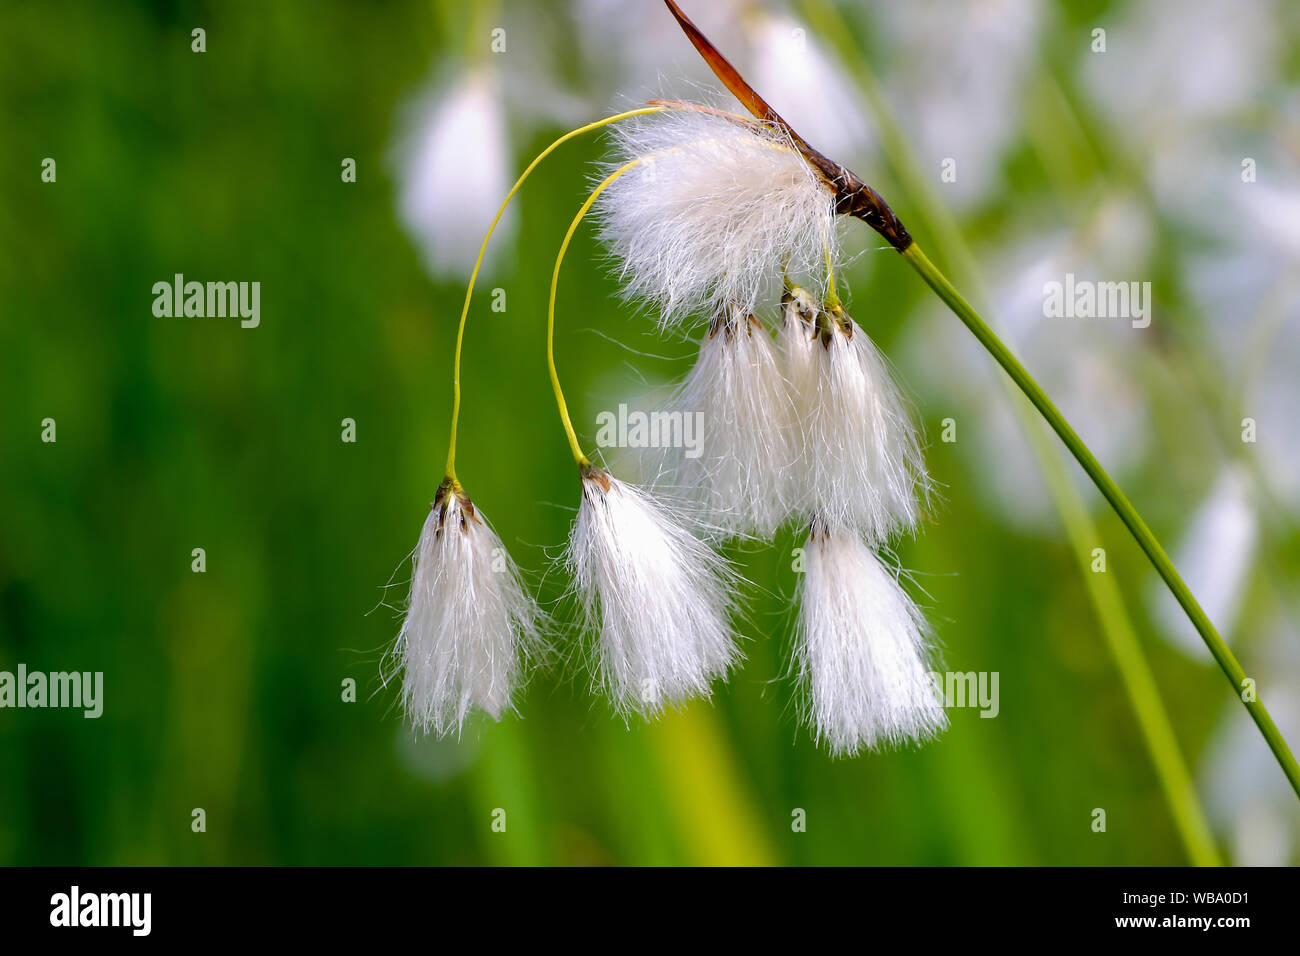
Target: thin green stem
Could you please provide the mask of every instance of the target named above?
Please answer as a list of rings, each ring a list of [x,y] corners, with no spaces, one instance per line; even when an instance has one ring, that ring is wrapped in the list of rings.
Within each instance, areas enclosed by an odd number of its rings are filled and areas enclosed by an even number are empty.
[[[581,448],[569,414],[554,360],[554,342],[555,308],[559,276],[563,260],[576,230],[604,189],[643,161],[644,157],[639,157],[620,166],[601,181],[580,208],[570,224],[559,249],[553,272],[548,305],[546,350],[548,371],[555,397],[558,412],[576,464],[582,469],[591,464]]]
[[[1222,866],[1222,862],[1149,665],[1123,601],[1118,585],[1109,574],[1095,573],[1091,565],[1091,547],[1099,540],[1093,521],[1079,492],[1073,485],[1057,450],[1041,422],[1035,417],[1025,434],[1043,466],[1042,471],[1070,540],[1080,574],[1102,625],[1101,631],[1118,669],[1175,824],[1191,862],[1198,866]],[[1018,393],[1012,397],[1027,416],[1035,415]]]
[[[1086,556],[1100,536],[1078,490],[1074,487],[1040,419],[1010,381],[1004,381],[1026,437],[1037,460],[1079,564],[1079,571],[1100,624],[1100,630],[1123,682],[1158,779],[1189,860],[1197,865],[1219,865],[1221,859],[1158,689],[1117,585],[1111,577],[1093,573]],[[921,167],[869,66],[862,60],[847,25],[833,5],[822,0],[805,0],[804,8],[820,35],[829,39],[871,107],[883,149],[905,193],[952,262],[963,284],[975,289],[977,296],[986,302],[975,261],[956,222],[921,171]]]
[[[613,115],[567,132],[548,146],[528,165],[505,197],[484,238],[471,274],[458,326],[454,352],[453,385],[453,398],[446,470],[446,476],[455,480],[455,460],[461,397],[460,374],[463,338],[475,283],[490,240],[513,197],[537,166],[556,149],[570,139],[632,117],[661,112],[668,108],[663,106],[648,106]]]
[[[1062,441],[1123,522],[1166,584],[1193,624],[1258,727],[1298,796],[1300,792],[1300,767],[1262,701],[1258,697],[1241,665],[1218,633],[1146,523],[1050,399],[1018,360],[915,243],[901,254],[922,278],[962,321],[1016,384]]]
[[[548,371],[556,401],[557,409],[576,464],[582,469],[591,463],[582,451],[569,414],[554,360],[554,334],[556,297],[561,266],[571,241],[578,227],[602,192],[614,182],[629,171],[643,162],[652,160],[660,155],[678,152],[680,147],[672,147],[632,159],[615,170],[597,185],[575,215],[561,244],[554,267],[548,305],[547,336],[546,346]],[[784,145],[773,143],[768,145],[774,149],[789,149]],[[720,111],[711,111],[727,116],[734,116]]]

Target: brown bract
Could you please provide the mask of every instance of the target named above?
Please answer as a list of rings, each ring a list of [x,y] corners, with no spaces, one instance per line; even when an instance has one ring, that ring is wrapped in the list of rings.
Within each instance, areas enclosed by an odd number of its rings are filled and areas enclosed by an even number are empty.
[[[664,0],[667,6],[691,42],[720,81],[757,119],[778,129],[788,137],[804,158],[830,187],[836,196],[836,213],[860,219],[878,232],[896,249],[902,253],[914,242],[906,228],[877,192],[844,166],[830,159],[806,142],[743,78],[734,67],[682,11],[673,0]]]
[[[606,470],[597,466],[588,463],[580,467],[580,478],[584,481],[591,481],[598,485],[602,491],[607,492],[610,490],[611,477]]]
[[[460,527],[463,532],[468,532],[468,520],[473,520],[476,524],[481,522],[477,515],[473,503],[458,482],[450,477],[446,477],[439,486],[435,495],[435,499],[431,504],[431,509],[439,509],[438,524],[438,535],[442,532],[453,497],[460,507]]]

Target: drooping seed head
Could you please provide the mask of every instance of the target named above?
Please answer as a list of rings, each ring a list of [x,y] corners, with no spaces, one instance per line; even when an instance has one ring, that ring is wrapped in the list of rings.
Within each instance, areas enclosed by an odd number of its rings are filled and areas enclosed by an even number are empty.
[[[671,421],[696,415],[703,428],[697,448],[672,448],[664,450],[659,480],[699,512],[702,526],[735,535],[769,538],[791,513],[782,491],[797,458],[792,402],[770,333],[751,315],[733,305],[715,316],[707,336],[702,340],[698,360],[666,405]]]
[[[691,697],[709,697],[713,680],[724,675],[739,655],[729,625],[736,577],[720,556],[688,530],[687,524],[665,504],[635,486],[616,479],[603,469],[588,465],[582,472],[582,500],[569,541],[568,560],[589,629],[595,634],[601,681],[619,711],[652,715]]]
[[[391,672],[402,671],[402,701],[409,721],[418,730],[442,735],[459,731],[476,708],[497,720],[509,708],[520,684],[524,660],[541,652],[541,612],[524,588],[518,570],[500,540],[457,482],[447,478],[439,487],[412,557],[413,571],[407,608],[398,638],[389,658]]]
[[[824,276],[826,254],[839,258],[833,193],[783,134],[704,111],[673,110],[629,124],[619,131],[613,168],[635,159],[640,165],[612,183],[599,197],[597,208],[602,220],[601,234],[616,259],[625,294],[653,303],[663,326],[678,325],[697,315],[713,316],[734,305],[747,314],[755,312],[784,269],[795,275]]]
[[[923,741],[942,731],[948,722],[932,676],[934,652],[924,617],[888,567],[855,534],[829,530],[815,518],[805,549],[805,570],[800,585],[799,634],[796,655],[798,676],[805,695],[805,719],[817,736],[837,755]]]

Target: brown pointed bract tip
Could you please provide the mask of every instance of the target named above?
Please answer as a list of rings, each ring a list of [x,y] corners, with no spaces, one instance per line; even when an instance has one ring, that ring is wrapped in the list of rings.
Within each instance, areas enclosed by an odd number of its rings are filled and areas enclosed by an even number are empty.
[[[442,482],[437,489],[434,502],[431,503],[431,509],[438,509],[438,535],[443,531],[452,497],[460,504],[460,529],[468,533],[468,522],[472,520],[476,524],[482,523],[471,500],[456,480],[448,476]]]
[[[736,98],[758,119],[775,124],[791,135],[797,144],[803,142],[768,103],[748,84],[734,67],[683,12],[673,0],[664,1],[690,41],[717,77]]]
[[[761,324],[755,316],[739,306],[734,304],[729,304],[720,309],[711,321],[708,334],[709,339],[715,338],[719,333],[723,333],[725,341],[730,342],[743,329],[747,335],[752,335],[754,327],[762,328]]]
[[[881,197],[852,172],[813,148],[748,84],[734,67],[683,12],[674,0],[664,1],[690,41],[723,85],[759,120],[772,125],[788,136],[793,144],[833,190],[836,196],[836,212],[860,219],[878,232],[898,251],[903,252],[913,241],[905,227]]]
[[[603,492],[609,492],[611,484],[611,475],[604,469],[589,462],[579,467],[580,480],[593,482],[600,487]]]

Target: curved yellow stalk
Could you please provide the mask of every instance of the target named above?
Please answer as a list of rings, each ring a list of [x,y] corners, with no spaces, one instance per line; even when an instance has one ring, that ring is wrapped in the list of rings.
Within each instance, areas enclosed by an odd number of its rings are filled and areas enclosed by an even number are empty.
[[[453,389],[453,401],[446,471],[446,476],[456,481],[455,462],[458,422],[461,398],[460,372],[463,338],[474,287],[489,241],[513,197],[536,167],[552,152],[567,141],[578,136],[626,119],[666,111],[668,106],[653,105],[619,113],[569,131],[557,139],[533,159],[516,181],[503,201],[486,234],[472,270],[458,326],[454,354]]]
[[[547,364],[559,414],[576,464],[582,469],[591,463],[582,452],[568,412],[566,403],[555,366],[553,349],[555,304],[559,273],[565,255],[576,230],[602,192],[614,182],[633,168],[648,160],[667,154],[679,152],[681,147],[671,147],[634,158],[616,169],[598,184],[580,208],[571,223],[561,244],[554,267],[548,306],[547,337]],[[767,147],[778,150],[794,151],[793,147],[779,141],[761,140]],[[702,143],[721,141],[720,137],[698,141]],[[829,245],[827,251],[828,270],[830,266]],[[718,115],[733,116],[719,111],[712,111]]]
[[[616,169],[597,186],[580,208],[571,223],[560,246],[553,272],[548,305],[546,350],[548,371],[555,397],[558,411],[576,464],[581,468],[588,466],[590,462],[581,450],[567,407],[554,361],[554,340],[555,306],[559,274],[565,254],[578,227],[604,189],[633,168],[643,162],[646,157],[637,157]]]

